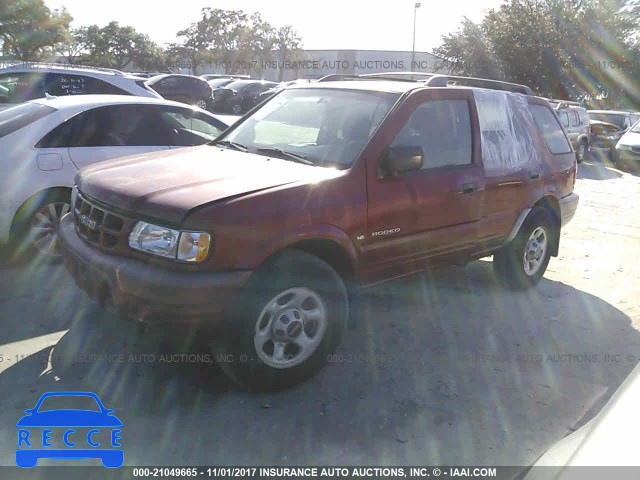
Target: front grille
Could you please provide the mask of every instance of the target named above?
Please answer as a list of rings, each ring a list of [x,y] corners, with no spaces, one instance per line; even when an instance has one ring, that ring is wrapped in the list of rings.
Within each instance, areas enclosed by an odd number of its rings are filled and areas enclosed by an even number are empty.
[[[93,245],[101,250],[112,250],[127,241],[125,227],[127,220],[120,216],[108,211],[88,200],[80,194],[78,194],[73,209],[74,209],[75,223],[78,234],[88,243]]]

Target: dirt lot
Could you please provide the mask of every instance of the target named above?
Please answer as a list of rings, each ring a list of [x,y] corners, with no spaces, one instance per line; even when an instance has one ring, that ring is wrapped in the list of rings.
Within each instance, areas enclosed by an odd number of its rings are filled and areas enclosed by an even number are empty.
[[[214,364],[188,357],[177,363],[162,362],[152,334],[140,336],[135,326],[106,315],[75,288],[63,268],[42,266],[0,267],[0,465],[13,465],[16,442],[16,423],[25,408],[31,408],[43,392],[54,390],[94,390],[124,423],[125,465],[251,464],[274,465],[342,464],[355,465],[449,464],[528,465],[555,442],[592,417],[640,359],[640,263],[639,178],[610,169],[592,158],[581,165],[576,191],[582,197],[578,213],[561,238],[561,257],[553,259],[543,282],[533,291],[515,294],[498,287],[488,260],[410,278],[367,292],[358,329],[349,331],[332,365],[308,383],[281,393],[254,395],[242,393],[228,383]]]

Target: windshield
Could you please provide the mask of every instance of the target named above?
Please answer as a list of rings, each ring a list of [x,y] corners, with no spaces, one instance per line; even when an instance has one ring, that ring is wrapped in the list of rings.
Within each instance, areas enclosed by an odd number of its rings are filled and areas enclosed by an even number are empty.
[[[375,130],[397,100],[399,94],[343,90],[313,89],[288,89],[275,97],[222,139],[246,147],[249,151],[260,153],[259,149],[277,149],[299,155],[316,165],[343,168],[350,167]]]
[[[235,80],[225,85],[224,88],[233,89],[231,90],[239,91],[245,88],[249,85],[253,84],[253,82],[245,80]]]
[[[224,78],[220,79],[216,79],[208,80],[209,85],[214,88],[222,87],[231,83],[234,82],[232,79]]]
[[[626,129],[625,121],[627,117],[625,114],[615,113],[599,113],[589,112],[590,119],[595,120],[601,121],[614,124],[621,129]]]

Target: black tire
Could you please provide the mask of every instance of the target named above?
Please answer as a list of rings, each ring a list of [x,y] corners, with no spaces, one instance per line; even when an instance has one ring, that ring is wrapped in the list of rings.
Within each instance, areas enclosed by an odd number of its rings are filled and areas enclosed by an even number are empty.
[[[534,207],[523,224],[520,230],[514,239],[494,254],[493,259],[494,270],[503,284],[513,290],[524,290],[537,284],[545,273],[551,254],[551,248],[556,237],[559,233],[554,226],[549,213],[546,209],[539,207]],[[532,262],[528,262],[529,272],[525,266],[525,254],[528,246],[537,251],[536,244],[528,244],[533,234],[537,231],[537,237],[540,230],[545,237],[546,244],[539,258],[531,258]],[[535,261],[535,268],[530,267]]]
[[[577,163],[582,163],[582,162],[586,156],[588,151],[588,145],[587,141],[583,139],[579,142],[577,147],[576,154]]]
[[[242,113],[242,105],[238,104],[234,104],[231,110],[233,114],[237,115],[241,115]]]
[[[216,348],[214,353],[220,360],[220,366],[224,373],[239,385],[253,391],[267,391],[288,388],[304,381],[319,372],[327,362],[329,355],[335,352],[341,341],[348,316],[348,294],[342,279],[327,263],[309,253],[293,250],[287,250],[255,272],[230,312],[222,344]],[[280,351],[286,356],[281,360],[292,364],[287,367],[274,367],[276,352],[276,343],[284,344],[284,335],[289,343]],[[316,345],[305,350],[288,337],[290,330],[297,339],[308,340],[310,334]],[[288,303],[280,304],[281,299],[286,300],[288,295],[293,296],[288,302],[308,295],[298,308],[291,307]],[[318,311],[325,314],[317,316],[325,320],[312,320],[305,312]],[[275,312],[267,313],[268,304],[275,308]],[[259,337],[258,332],[261,324],[265,333]],[[261,353],[256,346],[262,342]],[[276,328],[286,324],[285,330]],[[312,304],[317,308],[309,309]],[[268,336],[272,339],[264,341]]]
[[[11,245],[14,258],[23,258],[27,255],[36,254],[39,260],[54,263],[61,261],[57,229],[62,215],[70,210],[70,191],[63,189],[56,189],[36,195],[29,200],[19,209],[14,218],[11,229]],[[44,214],[50,220],[49,225],[53,239],[51,244],[44,238],[32,233],[31,227],[38,224],[38,214],[44,210],[49,210],[50,205],[54,214]],[[44,219],[40,224],[44,225]],[[45,247],[51,245],[51,249]]]

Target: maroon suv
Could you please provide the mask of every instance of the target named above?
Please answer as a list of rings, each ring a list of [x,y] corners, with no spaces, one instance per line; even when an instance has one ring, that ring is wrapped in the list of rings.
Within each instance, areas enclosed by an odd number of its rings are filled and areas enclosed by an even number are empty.
[[[495,271],[508,287],[519,290],[535,285],[544,273],[551,256],[557,256],[561,229],[573,216],[579,200],[573,192],[576,173],[575,153],[547,101],[518,93],[465,86],[451,86],[441,78],[437,82],[366,79],[318,82],[288,88],[257,108],[210,145],[177,151],[148,154],[91,166],[77,175],[70,214],[61,221],[60,236],[66,265],[79,286],[106,308],[140,322],[191,322],[222,327],[216,352],[230,359],[221,366],[235,381],[254,389],[280,388],[294,384],[316,373],[339,344],[353,301],[360,289],[442,264],[466,262],[493,255]]]

